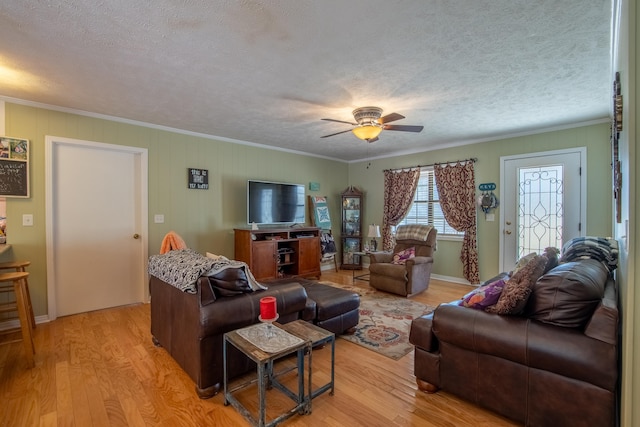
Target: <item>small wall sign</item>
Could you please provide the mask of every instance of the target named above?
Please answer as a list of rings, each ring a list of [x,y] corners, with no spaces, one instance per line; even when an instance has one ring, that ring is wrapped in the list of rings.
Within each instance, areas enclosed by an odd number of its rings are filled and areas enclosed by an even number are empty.
[[[188,189],[209,189],[208,180],[208,170],[202,169],[188,168]]]
[[[494,183],[483,183],[479,185],[479,190],[482,191],[492,191],[496,189],[496,184]]]

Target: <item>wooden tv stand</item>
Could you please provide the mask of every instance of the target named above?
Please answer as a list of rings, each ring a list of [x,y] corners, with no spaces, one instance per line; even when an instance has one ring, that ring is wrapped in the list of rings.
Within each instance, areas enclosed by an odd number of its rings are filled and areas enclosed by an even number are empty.
[[[289,276],[320,277],[320,260],[321,256],[320,243],[320,229],[316,227],[289,227],[287,228],[266,228],[257,230],[245,229],[234,229],[235,259],[247,263],[251,271],[257,280],[266,280]]]

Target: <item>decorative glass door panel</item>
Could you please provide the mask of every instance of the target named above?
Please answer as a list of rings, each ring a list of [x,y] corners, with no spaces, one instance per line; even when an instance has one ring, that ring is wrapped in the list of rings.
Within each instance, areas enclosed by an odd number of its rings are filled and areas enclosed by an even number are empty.
[[[519,169],[518,220],[518,258],[533,252],[540,254],[548,247],[562,247],[563,213],[563,179],[564,165],[554,165]]]

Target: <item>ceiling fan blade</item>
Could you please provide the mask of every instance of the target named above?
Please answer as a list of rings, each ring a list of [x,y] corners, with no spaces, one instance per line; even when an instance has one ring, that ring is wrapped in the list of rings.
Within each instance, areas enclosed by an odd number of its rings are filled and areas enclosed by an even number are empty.
[[[350,128],[349,130],[347,130],[331,134],[323,136],[321,136],[321,138],[325,138],[337,135],[344,133],[351,132]]]
[[[411,132],[421,132],[425,126],[400,125],[385,125],[384,128],[386,130],[400,131]]]
[[[377,137],[373,138],[367,140],[368,143],[372,143],[377,141],[380,139]]]
[[[382,117],[377,121],[382,124],[383,124],[402,119],[406,118],[405,117],[397,113],[392,113]]]
[[[357,124],[358,123],[354,123],[340,120],[325,118],[324,118],[320,120],[322,120],[336,122],[340,123],[344,123],[356,126]]]

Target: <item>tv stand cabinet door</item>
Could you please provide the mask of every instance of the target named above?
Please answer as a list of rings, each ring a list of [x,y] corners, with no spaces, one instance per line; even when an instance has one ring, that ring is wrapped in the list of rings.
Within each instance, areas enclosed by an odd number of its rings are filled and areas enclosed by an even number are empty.
[[[263,280],[272,279],[277,277],[277,243],[274,239],[267,241],[254,241],[252,244],[252,259],[250,265],[251,272],[257,280]]]
[[[298,275],[303,276],[320,276],[320,260],[321,256],[320,251],[320,242],[319,237],[298,238],[299,251],[298,256]]]

